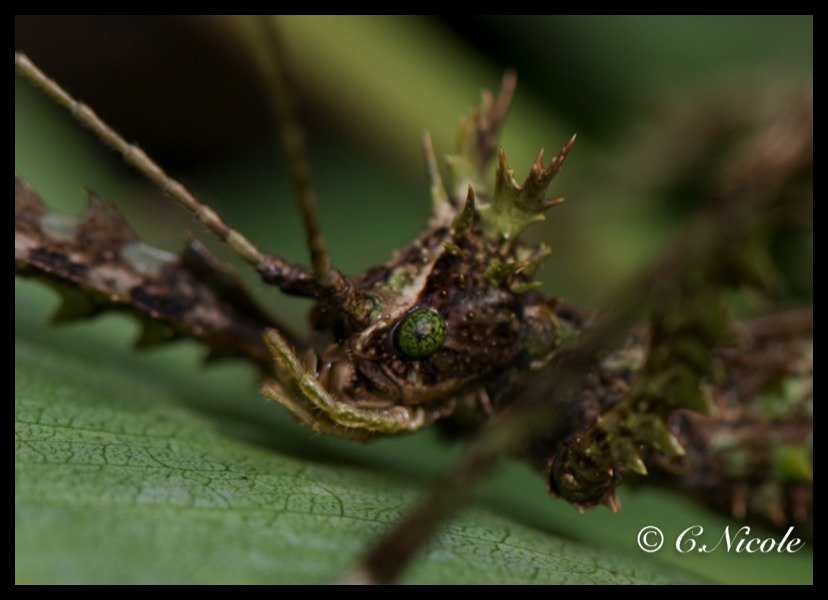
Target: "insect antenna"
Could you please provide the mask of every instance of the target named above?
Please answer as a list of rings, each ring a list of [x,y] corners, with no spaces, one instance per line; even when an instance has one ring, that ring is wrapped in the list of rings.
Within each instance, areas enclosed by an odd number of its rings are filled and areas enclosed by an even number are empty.
[[[289,118],[291,111],[289,103],[284,108],[286,131],[283,135],[291,162],[291,169],[297,189],[300,193],[300,205],[304,218],[313,267],[312,271],[301,265],[291,264],[277,256],[264,253],[245,236],[229,225],[209,206],[200,202],[183,184],[169,175],[138,146],[128,142],[105,122],[92,108],[72,96],[39,68],[23,53],[15,52],[15,66],[18,73],[37,87],[58,104],[66,108],[77,121],[123,157],[126,163],[133,167],[189,212],[205,227],[216,235],[240,258],[255,268],[264,282],[277,286],[286,294],[331,300],[358,320],[362,320],[367,313],[366,303],[357,291],[352,281],[331,267],[324,239],[321,235],[315,210],[315,197],[310,181],[310,169],[305,156],[304,134],[294,119]],[[280,70],[275,72],[274,78],[282,78]]]
[[[328,278],[331,271],[331,262],[326,242],[320,228],[317,212],[317,199],[312,180],[312,171],[308,155],[305,130],[297,114],[295,94],[291,91],[297,88],[285,58],[286,50],[274,22],[261,18],[255,18],[254,22],[263,39],[263,44],[256,44],[256,53],[265,82],[287,160],[289,172],[292,179],[303,218],[312,267],[318,279]]]
[[[296,99],[293,90],[297,89],[287,58],[287,52],[274,17],[252,17],[252,38],[260,42],[255,44],[254,52],[260,66],[260,71],[265,82],[282,144],[287,160],[289,172],[292,179],[304,225],[309,252],[316,283],[323,295],[357,320],[362,321],[373,307],[359,292],[354,282],[332,266],[327,244],[321,230],[317,210],[317,198],[312,179],[312,170],[308,155],[305,129],[297,113]]]

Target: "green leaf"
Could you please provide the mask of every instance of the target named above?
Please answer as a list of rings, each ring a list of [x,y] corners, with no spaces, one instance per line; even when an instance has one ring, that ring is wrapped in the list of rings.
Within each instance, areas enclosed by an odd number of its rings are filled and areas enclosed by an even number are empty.
[[[394,524],[423,487],[426,476],[441,469],[452,450],[426,434],[364,446],[311,436],[288,420],[281,409],[258,398],[254,374],[240,363],[198,368],[198,350],[186,343],[177,348],[140,353],[126,347],[137,328],[121,317],[107,317],[96,323],[49,329],[41,324],[54,298],[39,285],[23,283],[17,293],[15,363],[15,579],[21,583],[301,583],[334,581],[352,569],[366,545]],[[707,575],[692,574],[694,557],[679,556],[673,567],[635,547],[635,536],[642,523],[660,524],[675,505],[688,526],[697,522],[671,497],[635,508],[644,495],[624,495],[625,509],[616,516],[604,510],[579,515],[564,503],[546,498],[540,477],[512,465],[479,504],[445,525],[403,581],[413,583],[612,583],[688,582],[719,574],[707,567]],[[798,557],[800,568],[785,567],[798,582],[808,577],[809,556]],[[750,581],[737,567],[735,576]]]
[[[334,581],[353,567],[364,547],[402,515],[422,484],[413,476],[396,477],[390,469],[360,463],[359,457],[332,457],[326,440],[312,439],[281,418],[280,409],[257,398],[254,385],[243,367],[217,367],[232,383],[216,383],[213,375],[192,368],[193,348],[162,352],[166,357],[133,355],[124,346],[124,319],[114,318],[62,331],[45,331],[29,319],[29,302],[18,306],[18,338],[15,345],[15,578],[20,583],[298,583]],[[693,581],[695,577],[637,556],[626,557],[550,535],[478,507],[447,524],[406,578],[408,582],[520,583]],[[39,303],[42,290],[22,289]],[[388,448],[376,445],[358,449],[385,452]],[[176,369],[182,368],[193,381],[186,383]]]
[[[210,419],[176,405],[176,399],[122,373],[99,373],[94,365],[57,356],[25,342],[17,345],[16,462],[16,580],[31,583],[88,583],[227,582],[290,583],[330,581],[345,573],[370,539],[382,532],[412,498],[412,488],[354,467],[334,467],[269,452],[236,438],[219,435]],[[414,582],[634,582],[671,581],[669,575],[634,567],[635,562],[540,535],[496,516],[477,511],[448,526],[412,576]]]

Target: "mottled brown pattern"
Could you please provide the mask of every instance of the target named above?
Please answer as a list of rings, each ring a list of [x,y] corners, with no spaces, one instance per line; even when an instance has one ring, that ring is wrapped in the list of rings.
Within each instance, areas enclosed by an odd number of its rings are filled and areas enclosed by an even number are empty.
[[[262,394],[284,406],[314,431],[362,440],[412,431],[439,420],[447,431],[470,433],[532,405],[518,402],[532,387],[522,381],[534,376],[535,390],[554,390],[553,379],[567,374],[566,353],[572,351],[580,387],[564,401],[545,407],[543,422],[555,423],[539,433],[524,426],[522,441],[492,445],[521,454],[547,475],[551,490],[582,510],[600,503],[617,510],[616,487],[627,474],[652,472],[657,480],[692,491],[707,504],[737,517],[762,519],[775,525],[812,522],[813,502],[812,325],[772,329],[774,335],[753,330],[735,346],[725,347],[730,321],[720,306],[721,288],[753,282],[745,250],[768,213],[812,167],[812,104],[793,114],[795,121],[756,125],[757,140],[750,139],[709,186],[722,209],[708,230],[662,261],[644,289],[664,294],[646,303],[653,314],[648,332],[634,330],[623,344],[577,355],[570,342],[590,333],[588,318],[560,301],[533,290],[535,269],[548,254],[546,246],[530,246],[516,237],[560,201],[544,195],[572,147],[574,136],[544,168],[542,152],[520,185],[495,142],[515,84],[508,74],[499,98],[485,94],[482,108],[462,122],[457,153],[448,164],[448,186],[444,186],[428,141],[425,148],[432,180],[434,210],[427,229],[386,263],[350,279],[332,267],[308,269],[262,253],[161,171],[160,180],[178,201],[255,268],[262,278],[287,293],[313,298],[310,341],[300,355],[271,328],[285,332],[254,305],[233,274],[193,241],[181,256],[162,255],[152,269],[136,261],[130,249],[149,253],[115,208],[95,196],[81,219],[60,221],[63,233],[45,225],[52,216],[23,181],[16,177],[16,272],[43,280],[65,296],[58,318],[82,318],[110,309],[134,313],[145,325],[141,343],[156,343],[184,335],[203,341],[213,355],[243,355],[269,368]],[[445,320],[446,341],[432,353],[414,358],[398,349],[394,332],[407,314],[422,307]],[[498,167],[493,189],[484,184],[485,166],[497,153]],[[495,460],[483,451],[471,461],[483,470]],[[319,231],[306,223],[312,247],[324,244]],[[765,400],[775,394],[784,400],[782,409]],[[703,416],[708,394],[713,399],[714,411]],[[535,393],[534,408],[543,403],[542,394]],[[138,151],[124,142],[122,150]]]
[[[813,313],[809,309],[778,314],[742,325],[742,340],[738,345],[718,349],[717,359],[726,377],[712,392],[716,411],[712,417],[680,410],[670,419],[671,427],[688,453],[682,457],[671,457],[652,451],[647,459],[662,482],[686,491],[726,514],[780,528],[793,524],[802,526],[799,531],[813,533]]]
[[[224,356],[244,356],[264,366],[269,358],[260,331],[275,324],[249,297],[234,274],[217,262],[199,242],[191,241],[179,256],[143,247],[137,248],[139,252],[152,254],[157,262],[143,265],[130,256],[129,249],[140,243],[137,236],[114,206],[92,194],[88,208],[79,219],[71,219],[51,214],[27,183],[15,175],[15,272],[21,276],[39,279],[58,291],[64,299],[53,319],[62,320],[89,318],[106,311],[126,312],[137,317],[144,327],[138,344],[147,345],[181,337],[192,337],[206,345],[212,359]],[[43,223],[50,217],[61,224],[58,230]]]

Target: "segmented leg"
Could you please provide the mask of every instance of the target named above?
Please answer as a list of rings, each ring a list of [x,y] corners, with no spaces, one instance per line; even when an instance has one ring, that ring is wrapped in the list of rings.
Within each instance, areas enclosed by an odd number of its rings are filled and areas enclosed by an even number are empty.
[[[261,386],[262,395],[277,402],[286,408],[301,422],[316,432],[366,440],[371,439],[378,434],[392,434],[416,431],[432,420],[422,407],[395,406],[384,408],[363,408],[338,399],[326,390],[315,374],[306,368],[287,342],[277,330],[266,330],[264,337],[274,359],[274,371],[280,381],[268,379]]]

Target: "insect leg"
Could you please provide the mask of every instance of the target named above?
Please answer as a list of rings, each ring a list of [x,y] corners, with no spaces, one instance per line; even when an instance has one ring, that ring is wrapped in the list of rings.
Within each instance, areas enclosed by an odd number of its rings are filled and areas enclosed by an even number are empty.
[[[210,207],[202,203],[182,184],[170,176],[139,147],[129,143],[101,119],[92,108],[74,98],[56,82],[45,74],[24,54],[15,52],[15,65],[18,72],[60,105],[66,108],[78,122],[91,131],[101,140],[123,156],[125,161],[136,169],[192,214],[204,226],[220,238],[240,258],[255,268],[263,280],[289,294],[323,299],[344,311],[358,321],[365,320],[373,307],[359,292],[352,280],[330,266],[324,242],[315,215],[315,201],[302,198],[300,202],[305,221],[315,272],[303,266],[291,264],[274,255],[263,253],[245,236],[230,226]],[[297,179],[297,188],[309,189],[309,167],[299,168],[302,176]],[[286,134],[291,139],[301,139],[301,129],[293,123],[294,134]],[[293,143],[295,155],[304,153],[304,144]]]
[[[264,338],[274,359],[274,371],[282,381],[265,380],[261,388],[262,395],[281,404],[291,411],[298,420],[309,425],[313,429],[340,436],[353,437],[354,430],[360,430],[363,439],[373,437],[374,433],[392,434],[416,431],[430,422],[425,411],[420,407],[393,406],[386,408],[363,408],[340,400],[327,390],[315,374],[306,368],[284,338],[277,330],[265,330]],[[330,429],[326,423],[317,425],[318,411],[335,425]]]
[[[264,254],[247,238],[224,222],[212,208],[203,204],[182,184],[171,177],[140,148],[127,142],[98,116],[91,107],[75,99],[56,82],[43,73],[25,54],[15,52],[15,64],[17,71],[56,102],[67,109],[79,123],[91,131],[105,143],[122,155],[125,161],[136,169],[192,214],[199,222],[225,242],[235,254],[255,268],[267,282],[274,283],[287,293],[308,296],[314,291],[313,274],[304,267],[291,264],[275,256]]]

